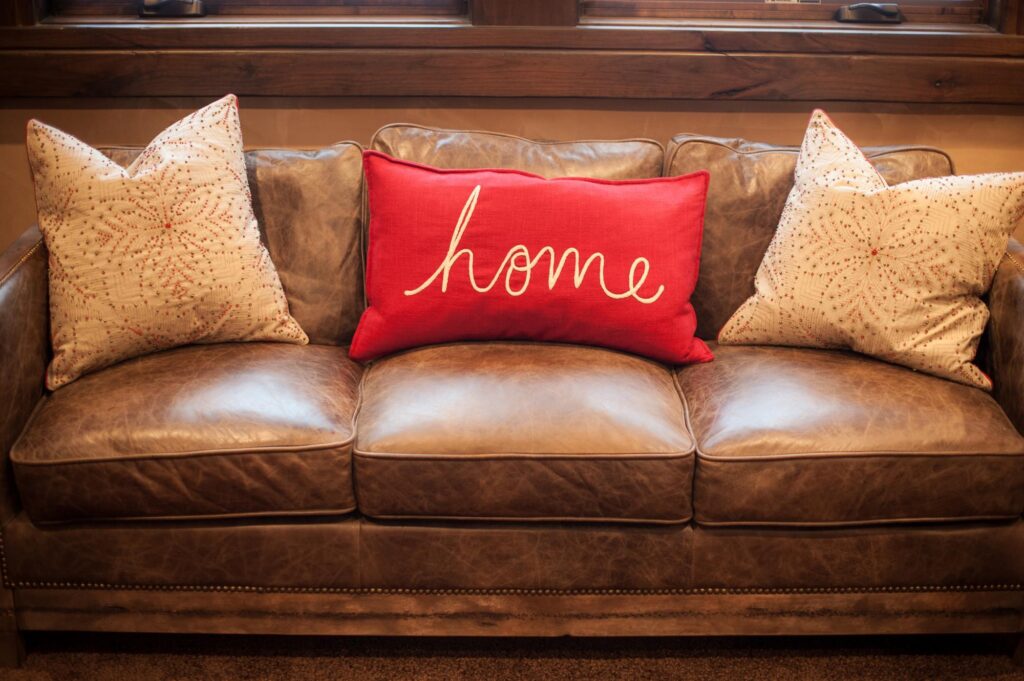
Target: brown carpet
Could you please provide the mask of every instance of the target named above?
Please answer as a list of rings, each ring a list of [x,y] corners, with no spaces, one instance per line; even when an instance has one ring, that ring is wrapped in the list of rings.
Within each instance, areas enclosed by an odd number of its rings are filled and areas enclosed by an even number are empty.
[[[0,671],[0,679],[15,681],[201,681],[279,681],[298,679],[342,681],[482,679],[486,681],[556,679],[698,680],[702,681],[772,679],[808,681],[900,679],[930,681],[953,679],[1024,680],[1024,670],[1014,666],[1009,656],[1010,638],[989,636],[921,637],[602,639],[437,639],[115,635],[111,634],[33,634],[27,638],[28,659],[21,670]]]

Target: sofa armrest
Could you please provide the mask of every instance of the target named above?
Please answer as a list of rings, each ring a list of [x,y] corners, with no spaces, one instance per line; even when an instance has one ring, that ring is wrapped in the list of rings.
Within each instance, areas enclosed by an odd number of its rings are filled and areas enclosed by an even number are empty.
[[[991,314],[990,329],[990,363],[995,397],[1020,433],[1024,433],[1024,245],[1011,238],[1004,256],[996,272],[989,298]]]
[[[44,376],[49,354],[49,328],[47,253],[39,230],[33,227],[27,231],[0,256],[0,458],[0,522],[9,519],[17,509],[11,466],[8,458],[10,449],[21,432],[44,391]]]

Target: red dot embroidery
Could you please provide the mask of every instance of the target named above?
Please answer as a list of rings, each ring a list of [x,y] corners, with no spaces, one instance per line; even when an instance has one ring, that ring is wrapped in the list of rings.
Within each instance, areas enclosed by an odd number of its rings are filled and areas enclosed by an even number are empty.
[[[729,320],[720,334],[722,342],[847,348],[980,388],[991,388],[991,381],[972,363],[988,314],[979,293],[989,287],[1009,236],[1024,211],[1024,173],[929,178],[889,185],[855,144],[837,129],[822,111],[814,113],[797,161],[793,188],[756,277],[754,294]]]
[[[39,205],[39,221],[50,255],[51,329],[55,355],[47,374],[47,385],[53,390],[86,373],[134,356],[194,342],[263,341],[308,342],[305,334],[288,312],[287,302],[276,272],[262,243],[252,209],[235,97],[229,96],[196,112],[167,128],[127,167],[119,166],[76,138],[37,122],[30,123],[27,144]]]

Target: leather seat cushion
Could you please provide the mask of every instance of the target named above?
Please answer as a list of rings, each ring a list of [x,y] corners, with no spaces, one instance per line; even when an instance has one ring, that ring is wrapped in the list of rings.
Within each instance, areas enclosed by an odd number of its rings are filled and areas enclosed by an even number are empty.
[[[780,347],[716,346],[714,363],[683,368],[677,371],[698,448],[694,496],[695,520],[706,525],[845,525],[1017,518],[1024,509],[1024,441],[991,396],[980,390],[850,353]]]
[[[366,374],[357,428],[355,472],[360,511],[375,518],[400,518],[683,522],[689,519],[694,444],[685,426],[682,404],[671,373],[661,365],[613,351],[578,346],[516,343],[449,344],[414,350],[379,361]]]
[[[344,348],[329,346],[294,346],[271,342],[190,346],[138,358],[88,376],[47,396],[40,404],[10,453],[23,506],[34,522],[140,518],[181,518],[346,513],[356,507],[351,478],[351,447],[361,368],[346,357]]]

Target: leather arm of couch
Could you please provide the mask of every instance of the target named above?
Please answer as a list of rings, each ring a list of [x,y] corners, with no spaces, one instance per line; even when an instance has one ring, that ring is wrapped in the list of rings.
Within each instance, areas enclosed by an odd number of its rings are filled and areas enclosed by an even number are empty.
[[[989,299],[991,313],[990,330],[990,363],[995,397],[1018,430],[1024,435],[1024,245],[1011,238],[1005,255],[1000,264],[994,279]]]
[[[44,375],[49,356],[49,327],[47,253],[39,230],[34,227],[27,231],[0,256],[0,458],[0,521],[5,521],[17,511],[12,472],[8,457],[12,445],[21,432],[44,391]]]

